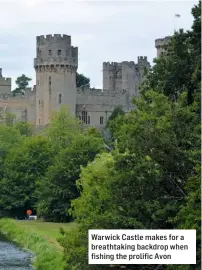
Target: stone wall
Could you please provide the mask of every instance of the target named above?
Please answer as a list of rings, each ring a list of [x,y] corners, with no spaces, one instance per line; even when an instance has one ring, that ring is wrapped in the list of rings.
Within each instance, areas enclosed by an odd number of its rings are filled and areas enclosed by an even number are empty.
[[[14,96],[11,92],[8,94],[0,94],[0,117],[2,120],[3,115],[6,113],[10,113],[15,115],[17,121],[27,121],[35,125],[36,111],[35,90],[31,90],[30,88],[25,91],[25,95],[23,95],[19,93]]]

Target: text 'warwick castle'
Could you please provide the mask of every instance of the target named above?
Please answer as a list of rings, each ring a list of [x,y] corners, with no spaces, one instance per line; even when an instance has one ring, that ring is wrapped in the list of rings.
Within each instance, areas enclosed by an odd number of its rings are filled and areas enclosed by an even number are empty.
[[[34,60],[34,66],[36,73],[36,86],[32,89],[27,89],[24,95],[20,94],[13,95],[11,91],[11,78],[4,78],[2,74],[2,69],[0,69],[0,121],[2,122],[3,116],[6,112],[11,113],[16,115],[16,120],[27,121],[37,126],[45,125],[49,123],[51,117],[52,111],[59,111],[62,105],[68,105],[71,113],[76,115],[84,122],[86,126],[93,126],[99,128],[104,128],[114,108],[122,104],[123,111],[128,112],[133,109],[132,98],[134,96],[139,97],[139,84],[143,81],[145,69],[151,68],[146,56],[140,56],[137,63],[125,61],[120,63],[114,62],[103,62],[103,89],[77,89],[76,84],[76,73],[78,66],[78,47],[71,46],[71,35],[56,35],[38,36],[36,40],[36,57]],[[157,49],[157,56],[164,53],[170,37],[155,40],[155,45]]]

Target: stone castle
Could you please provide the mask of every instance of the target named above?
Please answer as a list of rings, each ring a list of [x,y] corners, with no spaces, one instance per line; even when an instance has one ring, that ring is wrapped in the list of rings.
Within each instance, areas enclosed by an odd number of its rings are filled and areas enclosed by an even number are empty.
[[[0,121],[1,123],[6,112],[15,114],[16,120],[27,121],[37,126],[41,126],[46,125],[50,122],[52,111],[59,111],[62,105],[68,105],[70,112],[80,118],[86,126],[92,126],[100,129],[104,128],[112,112],[117,105],[122,105],[124,111],[129,112],[134,108],[132,101],[133,96],[139,97],[139,84],[144,80],[145,69],[149,69],[150,65],[145,56],[139,56],[137,63],[125,61],[120,63],[114,62],[103,62],[103,89],[90,89],[92,88],[78,89],[76,86],[76,74],[78,66],[78,48],[71,45],[71,36],[55,34],[56,35],[38,36],[36,39],[36,57],[34,60],[34,66],[36,73],[36,84],[33,89],[27,88],[24,95],[20,94],[13,95],[11,91],[11,78],[4,78],[2,74],[2,69],[0,69]],[[164,53],[170,37],[154,41],[157,49],[157,57]]]

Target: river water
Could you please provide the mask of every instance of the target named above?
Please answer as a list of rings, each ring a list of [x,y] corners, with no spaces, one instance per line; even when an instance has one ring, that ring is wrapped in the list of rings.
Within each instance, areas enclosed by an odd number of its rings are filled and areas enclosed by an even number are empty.
[[[33,257],[33,255],[16,246],[13,244],[6,241],[4,237],[0,235],[0,270],[31,270],[35,269],[31,266],[31,261]]]

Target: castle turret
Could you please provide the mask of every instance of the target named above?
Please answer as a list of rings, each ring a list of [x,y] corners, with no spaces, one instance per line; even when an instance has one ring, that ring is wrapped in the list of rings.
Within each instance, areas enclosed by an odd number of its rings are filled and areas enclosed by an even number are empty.
[[[156,39],[155,42],[155,46],[157,50],[157,57],[159,57],[161,55],[165,54],[167,52],[168,46],[171,40],[171,36],[167,36],[167,37],[159,39]]]
[[[104,90],[115,91],[120,90],[122,87],[122,65],[121,63],[113,62],[104,62],[103,65],[103,88]]]
[[[3,77],[2,72],[2,68],[0,68],[0,94],[10,94],[11,92],[11,78],[7,78]]]
[[[36,57],[34,60],[34,65],[36,72],[36,125],[45,125],[49,123],[52,111],[56,110],[60,110],[61,105],[68,105],[71,113],[75,114],[76,108],[76,73],[78,66],[78,47],[71,46],[71,36],[66,35],[62,35],[54,34],[56,35],[38,36],[37,39],[37,46]]]

